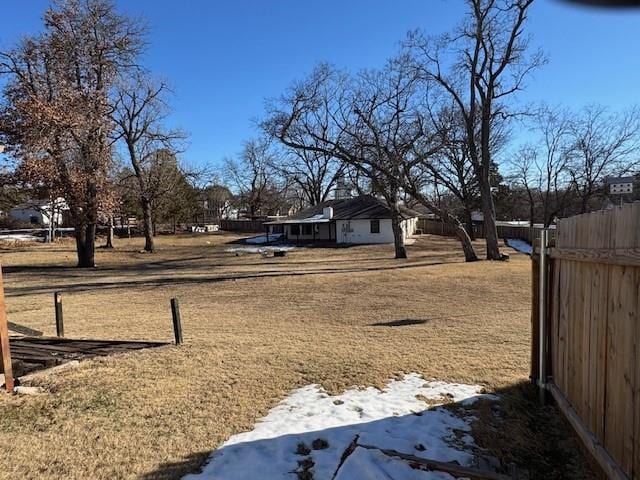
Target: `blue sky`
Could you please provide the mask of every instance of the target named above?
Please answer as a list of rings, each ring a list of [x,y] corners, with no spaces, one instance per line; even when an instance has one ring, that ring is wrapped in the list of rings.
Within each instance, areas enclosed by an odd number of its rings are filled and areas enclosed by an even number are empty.
[[[327,61],[339,67],[354,69],[381,66],[395,51],[409,29],[421,28],[429,33],[438,33],[454,26],[463,12],[462,0],[164,0],[115,0],[121,11],[145,16],[151,29],[145,63],[155,74],[169,81],[174,90],[172,124],[190,133],[190,144],[182,158],[192,164],[219,164],[223,158],[238,153],[244,140],[257,134],[252,121],[262,113],[264,98],[277,96],[294,80],[304,76],[318,61]],[[531,9],[529,28],[534,44],[542,47],[551,61],[531,78],[527,90],[520,96],[523,101],[542,101],[574,107],[596,102],[616,108],[623,108],[640,100],[640,56],[637,51],[640,40],[640,10],[606,11],[601,9],[580,7],[555,0],[538,0]],[[37,32],[41,27],[41,15],[49,2],[45,0],[1,0],[0,49],[9,48],[21,34]]]

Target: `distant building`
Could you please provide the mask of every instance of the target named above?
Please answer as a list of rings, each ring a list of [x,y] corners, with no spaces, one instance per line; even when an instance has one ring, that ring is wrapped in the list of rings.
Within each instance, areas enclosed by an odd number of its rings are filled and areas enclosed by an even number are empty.
[[[368,195],[362,195],[355,198],[330,200],[300,211],[293,215],[275,221],[265,222],[265,227],[269,235],[282,235],[286,240],[305,243],[324,242],[351,244],[367,244],[390,243],[394,242],[391,219],[391,210],[385,202],[375,197]],[[406,239],[415,232],[418,214],[406,208],[401,209],[403,233]]]
[[[37,226],[47,227],[51,225],[52,219],[55,226],[62,226],[64,215],[69,209],[64,199],[60,197],[52,201],[48,200],[33,200],[16,205],[9,212],[9,216],[15,220]]]
[[[618,194],[616,195],[632,194],[633,192],[634,177],[628,176],[626,177],[607,177],[605,181],[607,186],[607,190],[609,194]]]
[[[640,199],[640,175],[635,176],[613,177],[605,177],[605,196],[603,200],[602,208],[612,208],[616,205],[620,205],[624,203],[636,201]]]

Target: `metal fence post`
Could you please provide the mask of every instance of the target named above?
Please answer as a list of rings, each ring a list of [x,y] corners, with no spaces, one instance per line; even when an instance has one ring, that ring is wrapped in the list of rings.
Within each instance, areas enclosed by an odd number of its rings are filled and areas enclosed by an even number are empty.
[[[539,266],[540,270],[539,279],[539,368],[539,376],[538,380],[540,399],[542,404],[545,400],[546,376],[546,345],[547,345],[545,328],[547,312],[547,298],[548,290],[547,286],[548,282],[547,267],[548,229],[542,229],[540,232],[540,249]]]

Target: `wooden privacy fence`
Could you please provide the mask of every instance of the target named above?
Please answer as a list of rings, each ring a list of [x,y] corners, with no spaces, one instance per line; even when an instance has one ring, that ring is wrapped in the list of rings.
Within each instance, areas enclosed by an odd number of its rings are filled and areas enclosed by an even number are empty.
[[[220,230],[239,232],[264,232],[264,222],[267,220],[235,220],[222,219],[220,222]]]
[[[506,239],[520,239],[532,243],[535,238],[539,238],[539,234],[540,228],[534,228],[533,230],[528,226],[497,225],[498,238]],[[417,227],[422,233],[448,236],[456,236],[455,229],[452,225],[440,221],[422,218],[417,221]],[[485,238],[484,226],[477,224],[473,226],[473,231],[475,238]]]
[[[547,282],[540,283],[535,271],[540,255],[534,255],[532,376],[546,379],[546,385],[587,449],[596,460],[608,478],[640,480],[640,202],[615,208],[563,219],[558,222],[556,239],[544,261],[548,266],[540,270]],[[539,303],[541,291],[543,301]],[[540,351],[540,337],[543,347]]]

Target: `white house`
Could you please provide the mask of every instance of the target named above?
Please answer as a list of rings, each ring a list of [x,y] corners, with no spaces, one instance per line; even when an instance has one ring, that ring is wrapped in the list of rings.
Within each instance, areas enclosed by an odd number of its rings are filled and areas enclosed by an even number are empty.
[[[63,212],[69,210],[68,206],[63,198],[58,198],[52,201],[48,200],[34,200],[19,204],[12,208],[9,213],[10,217],[16,220],[35,225],[49,227],[53,218],[55,226],[60,226],[63,222]]]
[[[344,244],[364,244],[393,243],[394,239],[393,235],[390,209],[384,201],[369,195],[363,195],[353,198],[329,200],[318,205],[300,211],[295,214],[280,220],[265,222],[265,227],[268,235],[283,235],[286,240],[298,243],[325,242]],[[405,239],[415,232],[418,217],[417,213],[403,207],[401,209],[403,234]]]
[[[633,192],[634,177],[628,176],[630,177],[608,177],[604,180],[607,186],[610,194],[614,194],[621,195],[634,193]]]

